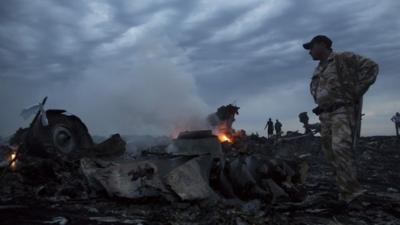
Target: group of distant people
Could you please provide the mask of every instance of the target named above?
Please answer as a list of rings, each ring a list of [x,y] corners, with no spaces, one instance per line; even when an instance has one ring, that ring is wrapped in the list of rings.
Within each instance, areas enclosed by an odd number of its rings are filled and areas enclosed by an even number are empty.
[[[282,132],[282,123],[277,119],[276,118],[275,125],[270,117],[266,124],[264,130],[267,130],[267,137],[269,138],[273,137],[274,133],[274,129],[277,137],[281,136]],[[391,121],[395,124],[396,136],[399,137],[400,137],[400,131],[399,133],[400,127],[400,114],[399,112],[395,112],[397,113],[391,118]],[[308,122],[308,117],[305,113],[305,116],[307,116],[307,124]],[[302,113],[298,116],[301,117]]]
[[[270,117],[266,124],[264,130],[268,129],[267,130],[268,139],[269,138],[273,137],[274,133],[274,129],[277,137],[281,136],[282,132],[282,126],[283,126],[281,122],[277,119],[276,118],[275,125],[273,122],[271,118]]]

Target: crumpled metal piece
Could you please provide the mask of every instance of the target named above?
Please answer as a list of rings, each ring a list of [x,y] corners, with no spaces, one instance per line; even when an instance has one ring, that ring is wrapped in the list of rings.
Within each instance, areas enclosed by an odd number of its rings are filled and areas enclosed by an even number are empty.
[[[165,176],[166,184],[170,186],[173,191],[179,196],[181,200],[190,200],[205,199],[210,197],[214,195],[214,192],[211,188],[209,184],[209,173],[211,166],[211,156],[200,156],[202,157],[197,157],[187,162],[173,170]]]
[[[91,185],[97,190],[105,189],[109,196],[137,199],[149,197],[164,197],[169,200],[171,196],[178,196],[180,200],[197,200],[209,198],[215,194],[209,185],[209,175],[212,164],[212,157],[208,155],[196,157],[188,157],[184,156],[171,158],[145,159],[119,163],[115,162],[109,162],[102,160],[85,158],[81,160],[81,169]]]
[[[85,159],[81,159],[81,169],[88,180],[90,185],[96,189],[105,189],[110,197],[121,197],[134,199],[138,198],[159,196],[164,192],[168,192],[158,173],[158,169],[156,165],[149,161],[144,161],[124,163],[109,162],[97,159],[83,158]]]

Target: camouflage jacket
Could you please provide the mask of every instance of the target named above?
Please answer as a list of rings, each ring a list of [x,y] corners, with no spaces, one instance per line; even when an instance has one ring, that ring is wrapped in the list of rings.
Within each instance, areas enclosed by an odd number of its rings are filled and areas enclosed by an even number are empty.
[[[310,90],[316,104],[323,107],[330,106],[336,103],[353,103],[359,100],[362,96],[375,81],[378,73],[378,65],[373,61],[350,52],[336,53],[333,51],[326,61],[320,62],[314,72],[310,86]]]

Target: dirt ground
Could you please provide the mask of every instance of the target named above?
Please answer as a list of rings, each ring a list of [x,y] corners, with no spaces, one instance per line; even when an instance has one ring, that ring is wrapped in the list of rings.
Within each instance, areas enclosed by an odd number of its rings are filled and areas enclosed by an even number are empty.
[[[303,225],[326,224],[336,225],[361,224],[400,224],[400,141],[393,137],[365,137],[361,139],[356,154],[359,180],[368,191],[357,203],[347,207],[339,204],[336,200],[337,191],[334,180],[333,172],[319,148],[319,137],[309,139],[282,143],[275,146],[258,145],[257,152],[263,152],[267,155],[275,155],[282,158],[289,157],[294,154],[302,154],[306,156],[310,169],[306,184],[308,196],[305,201],[298,203],[280,201],[272,205],[256,200],[245,202],[237,200],[228,200],[221,198],[200,202],[176,202],[172,203],[156,199],[147,199],[139,202],[121,199],[99,198],[91,198],[80,200],[43,200],[24,198],[9,198],[0,202],[0,224],[105,224],[235,224],[239,225],[254,224],[290,224]]]

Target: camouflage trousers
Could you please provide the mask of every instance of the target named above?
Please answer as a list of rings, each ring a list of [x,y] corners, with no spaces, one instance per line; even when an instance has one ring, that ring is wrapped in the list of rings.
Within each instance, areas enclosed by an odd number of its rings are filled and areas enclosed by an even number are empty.
[[[322,113],[319,118],[321,122],[321,147],[325,154],[327,159],[333,167],[335,169],[336,181],[342,195],[351,195],[356,192],[361,190],[361,186],[357,179],[353,156],[353,136],[352,138],[353,128],[355,123],[353,115],[353,107],[343,107],[331,113]]]

